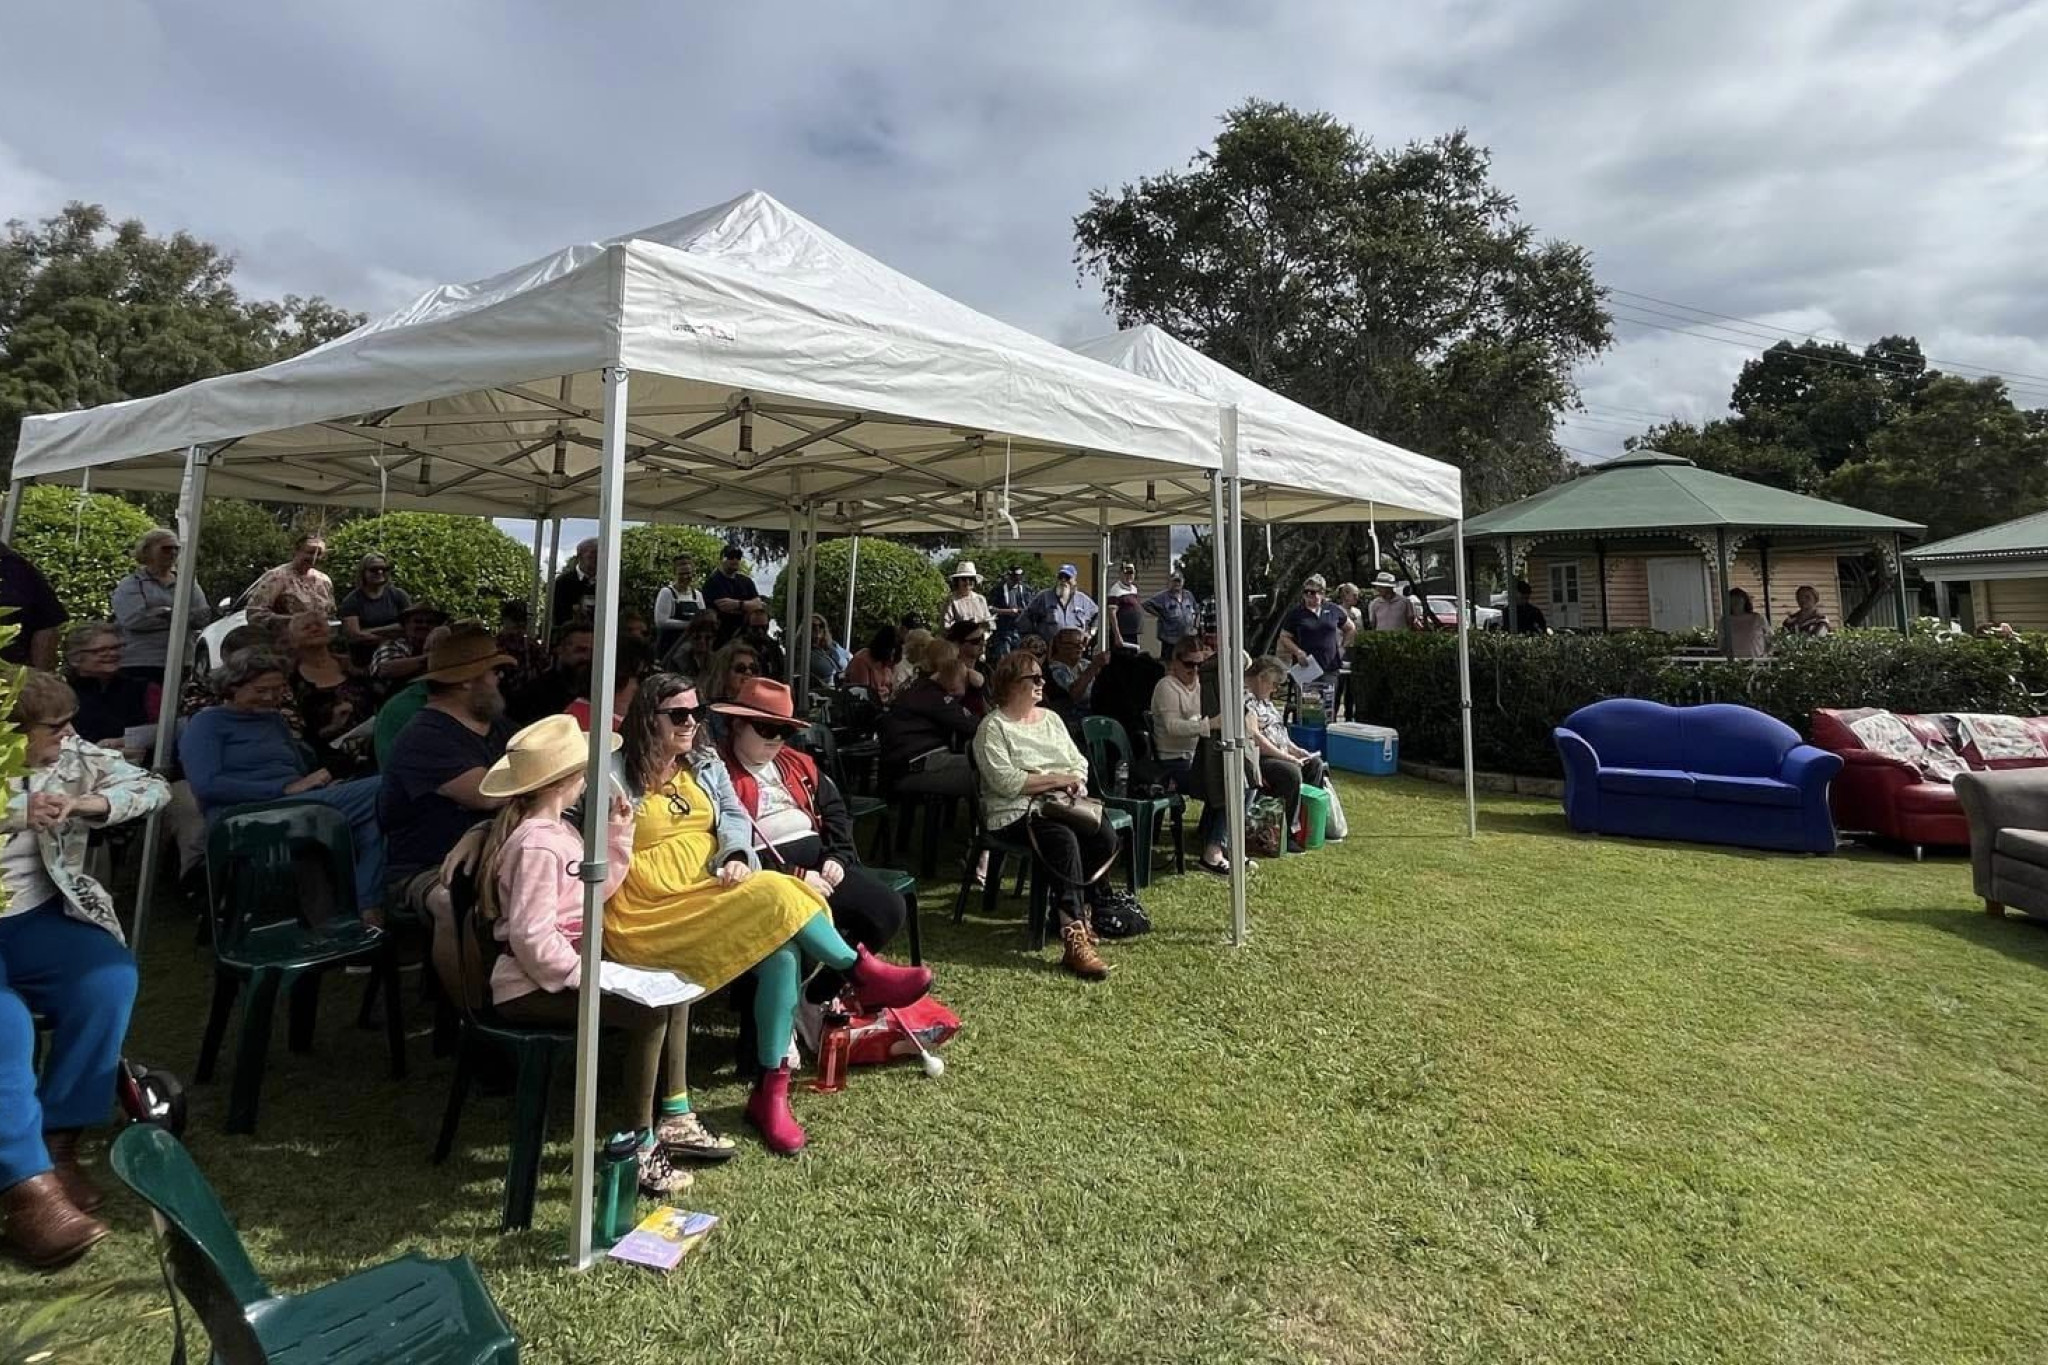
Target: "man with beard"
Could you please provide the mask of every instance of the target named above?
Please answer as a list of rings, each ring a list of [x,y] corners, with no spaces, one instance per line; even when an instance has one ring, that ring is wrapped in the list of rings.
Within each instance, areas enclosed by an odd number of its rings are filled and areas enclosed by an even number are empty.
[[[1027,612],[1024,630],[1039,635],[1050,646],[1062,630],[1074,629],[1091,635],[1098,614],[1095,602],[1076,586],[1078,571],[1074,564],[1062,564],[1058,570],[1055,586],[1039,594]]]
[[[460,991],[452,906],[439,875],[442,861],[472,825],[487,818],[503,802],[481,793],[482,777],[503,754],[511,732],[496,670],[513,662],[498,650],[493,633],[477,622],[456,624],[428,654],[426,704],[400,732],[384,775],[376,813],[385,837],[387,864],[387,906],[425,918],[432,924],[434,965],[451,999]]]

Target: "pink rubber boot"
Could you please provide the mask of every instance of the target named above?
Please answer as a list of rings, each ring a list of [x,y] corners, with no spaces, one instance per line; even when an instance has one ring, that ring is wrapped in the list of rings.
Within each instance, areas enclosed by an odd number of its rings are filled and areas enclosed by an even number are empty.
[[[763,1071],[758,1078],[745,1109],[745,1118],[759,1133],[769,1150],[779,1155],[793,1155],[803,1149],[808,1139],[788,1106],[791,1075],[788,1062],[774,1069]]]
[[[899,966],[875,957],[864,947],[857,947],[857,961],[849,974],[864,1009],[902,1008],[911,1005],[928,993],[934,979],[929,968]]]

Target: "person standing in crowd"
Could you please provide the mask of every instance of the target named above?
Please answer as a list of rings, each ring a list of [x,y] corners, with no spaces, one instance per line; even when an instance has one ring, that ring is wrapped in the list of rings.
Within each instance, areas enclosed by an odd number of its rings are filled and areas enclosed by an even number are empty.
[[[496,671],[511,661],[496,651],[493,635],[478,622],[456,625],[428,657],[426,704],[398,735],[375,811],[385,833],[390,904],[431,923],[434,967],[451,1000],[460,997],[461,981],[451,902],[442,879],[443,861],[472,826],[488,818],[503,802],[481,790],[483,776],[503,755],[511,732]]]
[[[1015,648],[1023,628],[1023,617],[1030,607],[1034,595],[1027,584],[1023,566],[1013,565],[1006,569],[991,605],[993,628],[989,649],[991,664]]]
[[[428,603],[410,604],[400,615],[398,623],[401,633],[376,647],[369,672],[380,686],[388,689],[400,686],[421,675],[426,667],[426,638],[436,628],[449,622],[448,614]]]
[[[1338,606],[1344,610],[1351,623],[1354,633],[1366,629],[1367,625],[1361,606],[1361,592],[1357,585],[1347,581],[1339,584],[1334,591],[1334,596]]]
[[[109,1226],[92,1215],[104,1197],[78,1159],[82,1131],[106,1122],[137,987],[137,973],[107,891],[84,872],[89,831],[142,818],[167,803],[169,791],[161,779],[124,761],[117,753],[81,740],[71,726],[77,700],[61,678],[31,671],[20,682],[10,719],[25,741],[26,778],[15,784],[6,805],[0,874],[7,896],[0,914],[0,1212],[9,1248],[32,1268],[49,1269],[71,1262],[109,1235]],[[49,1022],[48,1051],[37,1069],[35,1013]]]
[[[355,775],[364,766],[359,751],[350,752],[338,747],[339,739],[372,713],[372,692],[335,651],[332,626],[319,612],[307,611],[291,617],[286,636],[285,651],[293,708],[299,719],[299,737],[313,752],[313,763],[341,780]]]
[[[61,630],[70,618],[51,586],[34,564],[9,545],[0,542],[0,610],[17,629],[16,637],[0,649],[0,662],[51,672],[58,666]]]
[[[571,562],[554,580],[550,588],[548,630],[556,636],[573,624],[589,625],[595,613],[599,546],[597,539],[591,538],[578,542]]]
[[[246,594],[244,606],[251,621],[260,625],[274,618],[287,618],[303,610],[314,610],[331,619],[336,611],[336,599],[331,578],[317,567],[326,551],[325,539],[317,533],[307,532],[298,537],[290,560],[263,573]]]
[[[178,753],[192,790],[209,822],[225,807],[297,797],[333,806],[347,818],[351,829],[358,910],[371,922],[381,922],[386,848],[376,817],[380,779],[375,776],[339,782],[328,769],[310,767],[281,709],[289,696],[287,661],[263,649],[250,649],[230,654],[212,679],[219,702],[189,719],[178,740]]]
[[[1166,675],[1156,684],[1150,705],[1156,744],[1162,764],[1161,779],[1186,792],[1194,785],[1193,759],[1201,738],[1221,733],[1221,716],[1203,713],[1201,667],[1208,652],[1197,638],[1185,636],[1177,645]],[[1229,876],[1227,807],[1219,794],[1211,793],[1216,799],[1205,799],[1197,830],[1197,841],[1203,846],[1198,865],[1205,871],[1221,876]],[[1247,870],[1256,867],[1248,858]]]
[[[587,696],[593,652],[593,633],[588,622],[568,624],[556,633],[550,666],[529,680],[519,694],[510,700],[508,713],[515,726],[527,725],[547,715],[561,713],[575,697]]]
[[[1752,659],[1768,657],[1770,650],[1768,622],[1756,612],[1750,595],[1742,588],[1731,588],[1727,595],[1727,609],[1719,626],[1723,647],[1730,657]]]
[[[1344,650],[1350,646],[1354,635],[1348,615],[1334,603],[1327,600],[1327,582],[1319,573],[1304,580],[1300,601],[1283,618],[1277,644],[1280,654],[1296,664],[1314,664],[1322,673],[1306,687],[1318,695],[1326,715],[1333,707]],[[1407,611],[1406,603],[1400,603],[1402,611]]]
[[[1810,585],[1802,585],[1795,592],[1796,610],[1785,618],[1781,629],[1788,633],[1806,635],[1818,638],[1830,635],[1832,628],[1828,616],[1820,608],[1818,591]]]
[[[866,689],[877,705],[887,706],[894,695],[896,671],[903,654],[896,630],[893,626],[884,625],[875,631],[866,647],[852,655],[844,672],[844,686]]]
[[[1127,561],[1120,565],[1118,580],[1110,587],[1107,605],[1111,613],[1111,647],[1120,650],[1135,650],[1140,648],[1144,614],[1144,599],[1136,581],[1136,565]]]
[[[1412,599],[1399,593],[1396,576],[1390,572],[1382,571],[1376,575],[1373,583],[1374,595],[1364,610],[1371,630],[1375,631],[1412,629],[1419,625],[1419,617]],[[1340,610],[1345,607],[1340,601]],[[1348,609],[1345,615],[1350,618]]]
[[[981,782],[980,802],[983,822],[991,834],[1031,847],[1048,878],[1050,907],[1063,945],[1062,967],[1084,980],[1102,980],[1111,969],[1098,954],[1090,914],[1108,893],[1107,875],[1119,852],[1118,836],[1104,824],[1085,830],[1036,813],[1033,798],[1058,795],[1080,796],[1087,791],[1087,766],[1060,716],[1037,705],[1046,680],[1037,659],[1020,649],[997,665],[990,684],[992,708],[978,727],[972,747]]]
[[[1098,614],[1096,604],[1077,587],[1078,569],[1072,564],[1062,564],[1058,569],[1055,586],[1039,594],[1026,612],[1023,629],[1039,636],[1050,646],[1062,629],[1079,629],[1085,635],[1091,632]]]
[[[588,744],[582,733],[559,717],[548,717],[516,733],[478,785],[483,796],[502,802],[478,855],[476,914],[504,949],[491,967],[488,990],[498,1016],[517,1025],[575,1029],[577,1022],[585,886],[578,872],[587,852],[580,832],[567,816],[585,792]],[[605,992],[598,1003],[601,1022],[624,1033],[628,1041],[625,1084],[611,1091],[606,1104],[611,1132],[635,1137],[640,1193],[660,1199],[690,1188],[694,1178],[663,1141],[655,1121],[656,1094],[665,1064],[672,1092],[661,1100],[663,1116],[689,1114],[686,1074],[688,1006],[653,1008]],[[631,803],[614,791],[609,801],[604,898],[616,892],[631,866],[633,818]],[[720,1156],[734,1151],[729,1140]]]
[[[1549,629],[1546,616],[1533,602],[1531,585],[1525,580],[1517,579],[1514,584],[1516,600],[1511,615],[1512,629],[1515,633],[1532,634],[1546,634]]]
[[[392,568],[388,557],[373,552],[361,558],[352,590],[342,598],[337,608],[353,667],[367,672],[379,647],[403,634],[402,618],[412,605],[406,592],[391,582]]]
[[[1143,603],[1143,610],[1157,618],[1161,658],[1171,660],[1176,644],[1196,631],[1199,615],[1199,606],[1193,594],[1187,590],[1183,574],[1176,569],[1169,576],[1167,587]]]
[[[653,607],[653,621],[658,649],[664,651],[673,646],[691,620],[706,607],[704,595],[697,585],[694,554],[679,551],[672,558],[672,580],[658,590]]]
[[[74,624],[64,637],[64,680],[73,688],[76,704],[73,727],[89,743],[120,752],[131,762],[144,762],[147,754],[123,747],[126,731],[155,724],[157,717],[150,703],[157,685],[126,673],[118,664],[123,648],[118,630],[105,621],[85,621]]]
[[[112,615],[119,630],[121,644],[120,671],[145,681],[161,681],[167,657],[175,600],[175,574],[182,545],[175,531],[156,527],[143,535],[133,550],[137,568],[117,583],[111,598]],[[212,621],[212,612],[196,579],[189,585],[189,631],[195,633]]]
[[[993,612],[987,600],[979,591],[980,576],[972,560],[962,560],[949,577],[950,596],[941,614],[941,629],[948,630],[957,623],[965,622],[985,624],[993,620]]]
[[[744,572],[742,547],[737,542],[724,545],[719,569],[713,572],[704,584],[703,595],[708,606],[716,613],[719,624],[717,643],[722,645],[744,628],[747,612],[754,606],[767,606],[753,579]]]
[[[809,656],[809,670],[813,686],[822,689],[829,689],[835,686],[850,660],[850,654],[845,647],[834,640],[829,624],[822,614],[814,614],[810,621],[811,638]]]
[[[632,965],[678,972],[708,990],[717,990],[747,971],[757,977],[753,1012],[759,1072],[745,1115],[771,1151],[787,1156],[804,1148],[808,1138],[789,1108],[790,1067],[787,1061],[806,962],[848,974],[864,1008],[905,1007],[928,993],[930,970],[895,966],[848,944],[832,927],[827,896],[804,878],[763,874],[753,846],[754,825],[716,751],[699,742],[704,709],[691,679],[658,673],[640,691],[623,730],[622,767],[637,804],[632,862],[627,878],[605,907],[604,944],[607,957]]]

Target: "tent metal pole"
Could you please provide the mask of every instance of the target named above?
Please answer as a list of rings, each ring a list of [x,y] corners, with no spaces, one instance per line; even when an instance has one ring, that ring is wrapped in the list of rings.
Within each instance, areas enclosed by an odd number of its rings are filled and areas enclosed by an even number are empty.
[[[843,630],[839,643],[851,652],[855,647],[853,640],[855,613],[855,601],[861,541],[861,536],[857,533],[851,537],[848,572],[843,615]]]
[[[1463,517],[1454,523],[1454,545],[1457,600],[1459,604],[1458,623],[1458,662],[1462,752],[1466,801],[1468,837],[1476,838],[1477,829],[1473,729],[1474,716],[1469,645],[1471,620],[1475,613],[1468,591]],[[1603,613],[1605,600],[1603,587]]]
[[[195,592],[199,537],[202,527],[205,491],[210,458],[196,446],[188,446],[178,515],[179,531],[189,552],[180,554],[173,581],[173,601],[151,770],[167,781],[174,753],[175,726],[191,626],[191,603]],[[145,824],[134,915],[128,943],[131,954],[140,961],[156,879],[163,825],[163,810],[152,811]],[[17,481],[9,491],[11,508],[22,485]]]
[[[1732,630],[1728,617],[1732,584],[1731,564],[1725,527],[1717,527],[1714,573],[1717,581],[1717,598],[1714,610],[1716,628],[1722,644],[1724,657],[1731,660],[1735,657]]]
[[[792,673],[786,680],[794,691],[799,683],[794,673],[798,652],[796,636],[798,614],[801,606],[802,572],[804,561],[803,538],[803,509],[793,496],[788,506],[787,554],[783,568],[785,579],[783,630],[783,644],[785,663]]]
[[[797,636],[792,654],[792,670],[799,682],[798,695],[801,714],[808,714],[811,702],[812,617],[815,611],[817,552],[817,510],[815,502],[806,507],[805,528],[805,550],[806,554],[802,605]]]
[[[623,367],[607,366],[603,372],[603,443],[599,482],[598,555],[590,705],[590,735],[583,817],[585,857],[580,869],[584,908],[578,1017],[570,1248],[573,1267],[582,1271],[593,1263],[594,1172],[596,1154],[600,988],[607,833],[612,794],[610,737],[613,730],[620,581],[620,561],[629,402],[629,374]]]
[[[1248,941],[1248,842],[1246,828],[1244,665],[1245,649],[1242,494],[1242,480],[1234,476],[1227,480],[1226,529],[1230,537],[1229,572],[1231,592],[1224,660],[1219,661],[1219,699],[1223,703],[1222,732],[1229,778],[1224,786],[1230,834],[1232,945],[1241,947]],[[1238,438],[1236,406],[1222,408],[1223,439],[1231,467],[1235,468]],[[1282,831],[1283,854],[1287,833]]]
[[[15,479],[9,483],[5,497],[4,504],[0,504],[0,541],[11,543],[15,536],[20,508],[27,480]]]
[[[1112,551],[1112,540],[1107,504],[1098,506],[1098,528],[1099,532],[1096,649],[1108,650],[1110,642],[1110,617],[1109,594],[1111,583],[1109,562]]]
[[[537,515],[534,520],[533,545],[532,549],[534,566],[531,589],[528,605],[530,622],[539,622],[543,595],[544,573],[542,555],[546,520],[544,516]]]
[[[1896,595],[1896,622],[1901,634],[1910,636],[1912,613],[1907,597],[1906,573],[1903,559],[1901,537],[1895,532],[1891,539],[1891,555],[1894,574]]]
[[[547,611],[542,621],[540,638],[545,652],[551,652],[551,642],[561,623],[552,620],[552,595],[551,586],[559,565],[563,518],[557,515],[552,518],[548,559],[542,573],[544,583],[550,586],[544,590],[544,598],[547,604]]]

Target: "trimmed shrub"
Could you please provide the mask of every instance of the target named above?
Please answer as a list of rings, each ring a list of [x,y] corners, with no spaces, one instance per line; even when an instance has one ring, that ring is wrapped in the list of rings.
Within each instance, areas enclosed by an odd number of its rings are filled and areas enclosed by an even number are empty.
[[[239,499],[207,500],[199,538],[196,572],[210,602],[238,598],[266,570],[290,558],[294,536],[275,513],[256,503]],[[338,572],[331,562],[324,566],[336,580],[338,594],[345,594],[353,578],[354,564]]]
[[[1728,702],[1756,707],[1808,734],[1814,709],[1871,706],[1907,712],[1976,711],[2028,715],[2045,709],[2033,698],[2048,689],[2048,636],[2008,640],[1870,630],[1842,632],[1824,639],[1778,637],[1770,660],[1677,662],[1673,638],[1646,631],[1603,635],[1518,636],[1476,632],[1471,639],[1475,764],[1481,770],[1540,776],[1560,775],[1551,730],[1576,708],[1610,696],[1634,696],[1675,705]],[[1354,647],[1351,664],[1364,719],[1398,729],[1404,759],[1456,765],[1460,757],[1456,638],[1451,632],[1387,632],[1366,634]]]
[[[1024,568],[1026,582],[1035,592],[1053,587],[1056,567],[1039,555],[1020,550],[983,545],[966,548],[942,558],[939,562],[941,576],[948,579],[961,560],[972,560],[982,579],[982,590],[985,596],[1011,566]]]
[[[12,546],[39,568],[73,619],[109,618],[111,591],[136,566],[132,553],[137,540],[155,524],[146,512],[124,499],[55,485],[32,484],[24,489]]]
[[[534,560],[529,550],[485,518],[406,511],[345,522],[328,536],[328,571],[336,580],[337,596],[345,595],[362,556],[375,550],[392,560],[393,582],[417,602],[428,602],[458,618],[475,618],[495,626],[500,601],[510,596],[525,600],[531,591]]]
[[[674,555],[686,552],[695,555],[699,585],[718,568],[725,538],[716,532],[698,527],[643,525],[625,529],[620,545],[621,601],[623,606],[637,611],[651,621],[656,596],[660,588],[672,581]],[[565,564],[573,547],[564,547]]]
[[[904,614],[915,609],[934,621],[948,593],[944,576],[926,555],[912,548],[868,535],[860,541],[853,640],[841,642],[857,651],[880,625],[895,625]],[[826,618],[836,639],[844,620],[845,594],[852,543],[848,537],[819,542],[816,558],[818,579],[813,608]],[[785,595],[791,576],[787,571],[779,579],[770,600],[775,620],[783,620]]]

